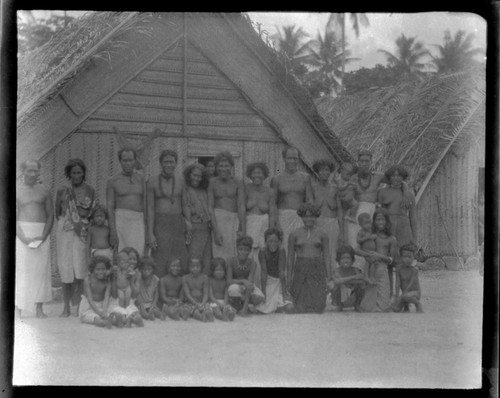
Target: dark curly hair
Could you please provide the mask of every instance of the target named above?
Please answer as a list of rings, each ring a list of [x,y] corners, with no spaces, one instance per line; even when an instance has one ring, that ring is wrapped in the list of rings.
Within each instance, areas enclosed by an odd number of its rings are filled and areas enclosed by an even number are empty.
[[[292,146],[285,146],[282,151],[282,156],[284,160],[286,157],[286,155],[289,150],[293,150],[297,151],[298,155],[299,153],[298,149]]]
[[[412,243],[407,243],[409,244],[402,245],[399,249],[400,254],[402,254],[403,251],[408,251],[413,253],[414,254],[417,252],[418,248]]]
[[[313,217],[319,217],[321,213],[321,211],[320,207],[310,203],[303,203],[297,211],[298,216],[300,217],[304,217],[308,214],[309,214]]]
[[[220,162],[224,160],[228,161],[229,164],[234,167],[234,159],[230,152],[228,151],[225,151],[218,153],[215,157],[213,161],[216,168],[217,168]]]
[[[261,169],[265,180],[269,175],[269,169],[265,163],[263,162],[254,162],[247,165],[246,172],[246,176],[250,179],[251,179],[251,175],[254,170],[257,169]]]
[[[386,221],[386,225],[383,231],[385,233],[389,236],[393,235],[392,234],[391,232],[392,226],[390,219],[389,214],[387,210],[383,208],[377,208],[374,213],[373,215],[372,222],[372,230],[373,234],[378,232],[375,221],[377,216],[381,213],[383,215]]]
[[[404,181],[405,180],[409,177],[409,172],[401,165],[393,165],[387,170],[386,170],[384,174],[386,178],[390,181],[391,176],[397,171],[402,177]]]
[[[141,269],[146,266],[150,266],[154,269],[156,268],[156,264],[154,260],[151,256],[144,256],[140,258],[138,262],[138,268]]]
[[[223,258],[219,257],[216,257],[212,259],[210,263],[210,275],[213,276],[214,274],[215,269],[219,266],[222,266],[226,275],[227,271],[227,267],[226,262]]]
[[[86,173],[87,169],[85,163],[80,159],[76,158],[74,159],[70,159],[66,165],[64,170],[64,174],[68,180],[69,179],[71,178],[71,172],[72,168],[78,166],[82,169],[83,173],[83,179],[84,181],[86,177]]]
[[[202,173],[202,178],[199,185],[199,188],[205,190],[207,189],[209,182],[208,174],[206,172],[205,166],[199,163],[194,163],[189,165],[185,168],[183,172],[186,185],[192,187],[191,182],[191,175],[192,171],[196,168],[200,170]]]
[[[264,240],[267,241],[267,238],[272,235],[276,235],[281,242],[283,233],[279,229],[275,228],[268,228],[264,233]]]
[[[176,164],[178,161],[178,155],[176,151],[168,149],[164,149],[160,154],[159,159],[160,164],[161,164],[164,158],[168,156],[174,157]]]
[[[253,238],[249,236],[241,236],[243,237],[239,237],[236,242],[236,247],[243,246],[247,247],[251,250],[253,246]]]
[[[331,160],[327,159],[322,159],[315,161],[312,166],[313,171],[317,174],[319,173],[320,169],[324,167],[328,167],[330,171],[330,173],[334,171],[335,171],[335,165]]]
[[[336,256],[336,260],[339,264],[341,258],[343,254],[349,254],[353,263],[355,260],[355,253],[353,248],[349,245],[344,245],[337,249]]]
[[[108,271],[111,267],[111,260],[107,257],[98,255],[96,256],[91,257],[90,262],[88,268],[90,273],[92,273],[98,263],[103,263]]]
[[[125,252],[128,255],[130,255],[130,253],[135,253],[138,263],[139,265],[140,257],[140,256],[138,252],[135,248],[131,247],[126,247],[122,249],[121,252]]]

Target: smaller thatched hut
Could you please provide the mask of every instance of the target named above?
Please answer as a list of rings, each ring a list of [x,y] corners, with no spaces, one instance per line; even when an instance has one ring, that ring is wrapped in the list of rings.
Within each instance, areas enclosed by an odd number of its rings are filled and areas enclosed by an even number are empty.
[[[382,172],[395,163],[404,165],[410,173],[409,183],[416,193],[418,217],[419,243],[427,256],[442,256],[450,266],[460,256],[462,262],[478,251],[478,198],[480,194],[480,182],[484,175],[485,143],[485,77],[483,69],[449,75],[434,76],[423,81],[369,90],[352,95],[335,98],[322,98],[317,103],[320,114],[350,152],[355,154],[362,149],[371,149],[374,154],[374,167]]]

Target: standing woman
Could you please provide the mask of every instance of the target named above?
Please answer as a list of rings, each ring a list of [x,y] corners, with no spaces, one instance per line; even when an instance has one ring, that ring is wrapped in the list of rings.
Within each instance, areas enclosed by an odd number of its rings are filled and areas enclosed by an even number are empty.
[[[255,162],[248,165],[246,171],[246,176],[253,182],[245,186],[246,202],[245,201],[246,215],[246,235],[253,238],[253,247],[250,256],[257,264],[254,283],[261,289],[261,269],[257,253],[265,248],[265,240],[264,233],[274,222],[277,213],[276,202],[272,189],[262,184],[269,175],[269,170],[266,164],[262,162]]]
[[[71,184],[58,190],[56,197],[55,210],[57,225],[56,245],[57,249],[57,261],[63,288],[64,308],[61,317],[68,317],[70,313],[70,298],[73,305],[79,305],[83,289],[83,280],[88,274],[86,250],[86,239],[90,221],[91,211],[95,203],[95,193],[93,188],[84,182],[86,175],[86,167],[83,161],[79,159],[70,159],[65,167],[64,174]]]
[[[319,218],[317,220],[316,225],[327,233],[329,240],[330,256],[332,268],[336,258],[336,252],[339,240],[341,236],[339,222],[337,217],[338,211],[338,202],[337,187],[330,180],[331,173],[335,171],[335,165],[329,160],[325,159],[316,161],[312,166],[313,170],[318,176],[318,180],[312,182],[312,187],[314,199],[314,203],[321,211]]]
[[[304,226],[292,232],[288,241],[288,279],[291,283],[290,293],[293,299],[296,312],[301,313],[322,313],[326,305],[326,294],[327,284],[331,279],[329,239],[326,233],[315,225],[320,213],[320,209],[313,205],[307,203],[300,206],[296,213],[302,218]]]
[[[408,188],[404,194],[402,189],[403,181],[407,180],[409,174],[401,165],[396,165],[389,168],[385,173],[385,177],[389,182],[389,186],[378,191],[377,202],[388,212],[392,227],[391,232],[396,238],[399,247],[410,243],[417,244],[417,230],[416,219],[415,196]]]
[[[184,173],[186,194],[185,195],[186,199],[184,203],[184,212],[187,222],[187,230],[188,252],[190,258],[196,258],[201,261],[204,273],[210,275],[210,264],[212,253],[212,244],[210,214],[208,208],[208,196],[207,192],[208,184],[208,175],[205,171],[205,167],[197,162],[186,167]]]
[[[25,311],[32,312],[36,305],[36,315],[39,319],[47,317],[43,310],[43,303],[52,300],[51,281],[50,244],[47,239],[53,226],[53,205],[50,190],[37,182],[40,174],[40,163],[36,160],[29,160],[21,163],[21,171],[23,175],[23,184],[16,189],[16,273],[15,304],[20,312]]]

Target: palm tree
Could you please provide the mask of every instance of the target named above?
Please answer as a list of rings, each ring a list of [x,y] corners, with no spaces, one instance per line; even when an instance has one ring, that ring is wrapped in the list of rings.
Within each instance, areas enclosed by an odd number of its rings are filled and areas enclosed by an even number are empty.
[[[475,63],[474,56],[485,53],[485,51],[478,47],[472,49],[472,43],[474,39],[474,34],[466,34],[466,31],[462,30],[458,30],[453,38],[450,33],[450,31],[446,31],[444,35],[444,45],[434,45],[439,50],[439,56],[436,57],[432,56],[432,65],[436,68],[438,73],[449,73],[459,71],[471,66]]]
[[[390,66],[395,68],[399,73],[402,78],[420,77],[424,68],[425,68],[426,64],[421,62],[421,59],[425,56],[431,55],[424,47],[424,42],[416,41],[416,37],[406,37],[403,33],[401,36],[396,39],[396,53],[394,54],[386,50],[381,49],[377,50],[385,55]]]
[[[344,63],[352,60],[355,58],[345,58],[350,55],[349,50],[342,51],[342,46],[336,36],[335,32],[325,29],[324,35],[318,32],[316,39],[309,42],[309,54],[306,63],[313,68],[306,76],[306,82],[311,88],[311,85],[316,86],[316,89],[328,95],[332,90],[338,93],[341,89],[342,67]]]
[[[285,63],[290,66],[291,71],[299,77],[303,76],[306,71],[306,69],[303,64],[307,57],[309,42],[304,42],[305,39],[310,36],[300,27],[297,29],[295,25],[287,25],[282,27],[282,31],[276,26],[277,33],[271,36],[277,46],[278,50],[285,60]]]
[[[345,13],[332,13],[329,18],[327,25],[327,29],[334,29],[339,26],[341,29],[342,53],[345,54],[346,53],[345,24]],[[350,19],[357,38],[359,38],[360,30],[360,25],[367,26],[369,25],[369,20],[365,13],[349,13]],[[343,79],[345,72],[345,68],[346,60],[344,55],[342,62],[342,72],[341,76],[342,84],[340,88],[341,92],[343,88]]]

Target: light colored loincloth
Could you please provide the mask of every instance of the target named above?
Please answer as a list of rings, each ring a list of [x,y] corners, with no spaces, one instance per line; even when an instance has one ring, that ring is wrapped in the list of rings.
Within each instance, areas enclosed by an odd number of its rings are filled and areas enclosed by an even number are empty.
[[[15,305],[22,311],[34,312],[35,303],[43,303],[51,301],[52,297],[51,282],[50,247],[49,238],[36,249],[30,248],[26,245],[18,238],[16,238],[16,254],[15,261],[16,265],[15,294]],[[27,238],[33,238],[41,236],[46,223],[18,221],[18,223]]]
[[[56,238],[57,263],[62,283],[72,283],[76,277],[76,279],[84,279],[88,274],[87,254],[86,243],[72,230],[66,231],[64,228],[65,218],[60,218],[57,223]]]
[[[139,311],[138,309],[133,302],[131,298],[130,304],[125,308],[120,306],[118,300],[118,298],[110,298],[110,300],[108,310],[109,314],[114,313],[126,315],[128,317],[134,313]]]
[[[288,255],[288,239],[290,234],[296,230],[304,226],[302,218],[297,215],[297,210],[291,209],[280,209],[278,212],[280,226],[283,233],[282,242],[283,247]]]
[[[337,266],[336,258],[336,254],[338,246],[339,237],[340,231],[339,223],[337,218],[325,218],[321,217],[316,220],[316,225],[326,233],[327,233],[329,240],[330,258],[332,270]]]
[[[119,243],[118,251],[120,251],[126,247],[132,247],[137,250],[140,256],[144,255],[145,243],[145,224],[144,213],[130,210],[128,209],[115,209],[115,225]]]
[[[229,297],[238,297],[242,298],[245,292],[245,288],[244,285],[238,284],[231,284],[228,288],[228,293]],[[256,296],[264,297],[264,295],[261,290],[257,287],[255,286],[253,292],[252,290],[251,296],[255,297]]]
[[[92,308],[86,296],[82,294],[78,312],[81,323],[86,323],[93,324],[96,319],[100,319],[100,317]],[[95,306],[99,309],[104,311],[106,316],[108,316],[108,308],[104,308],[104,301],[94,302]]]
[[[222,245],[218,245],[213,242],[213,258],[218,257],[222,258],[227,262],[232,257],[237,257],[236,247],[237,233],[239,226],[238,214],[221,209],[215,208],[214,212],[218,229],[223,239]]]
[[[253,283],[258,287],[261,288],[261,268],[260,263],[258,257],[259,250],[265,248],[265,240],[264,235],[265,231],[269,228],[269,214],[258,215],[254,214],[249,214],[246,218],[246,234],[253,238],[253,247],[250,256],[256,264]]]
[[[269,276],[267,278],[267,283],[265,291],[266,293],[266,301],[263,303],[255,307],[256,310],[262,313],[268,314],[276,311],[277,308],[282,307],[292,302],[284,299],[282,292],[280,279]]]

